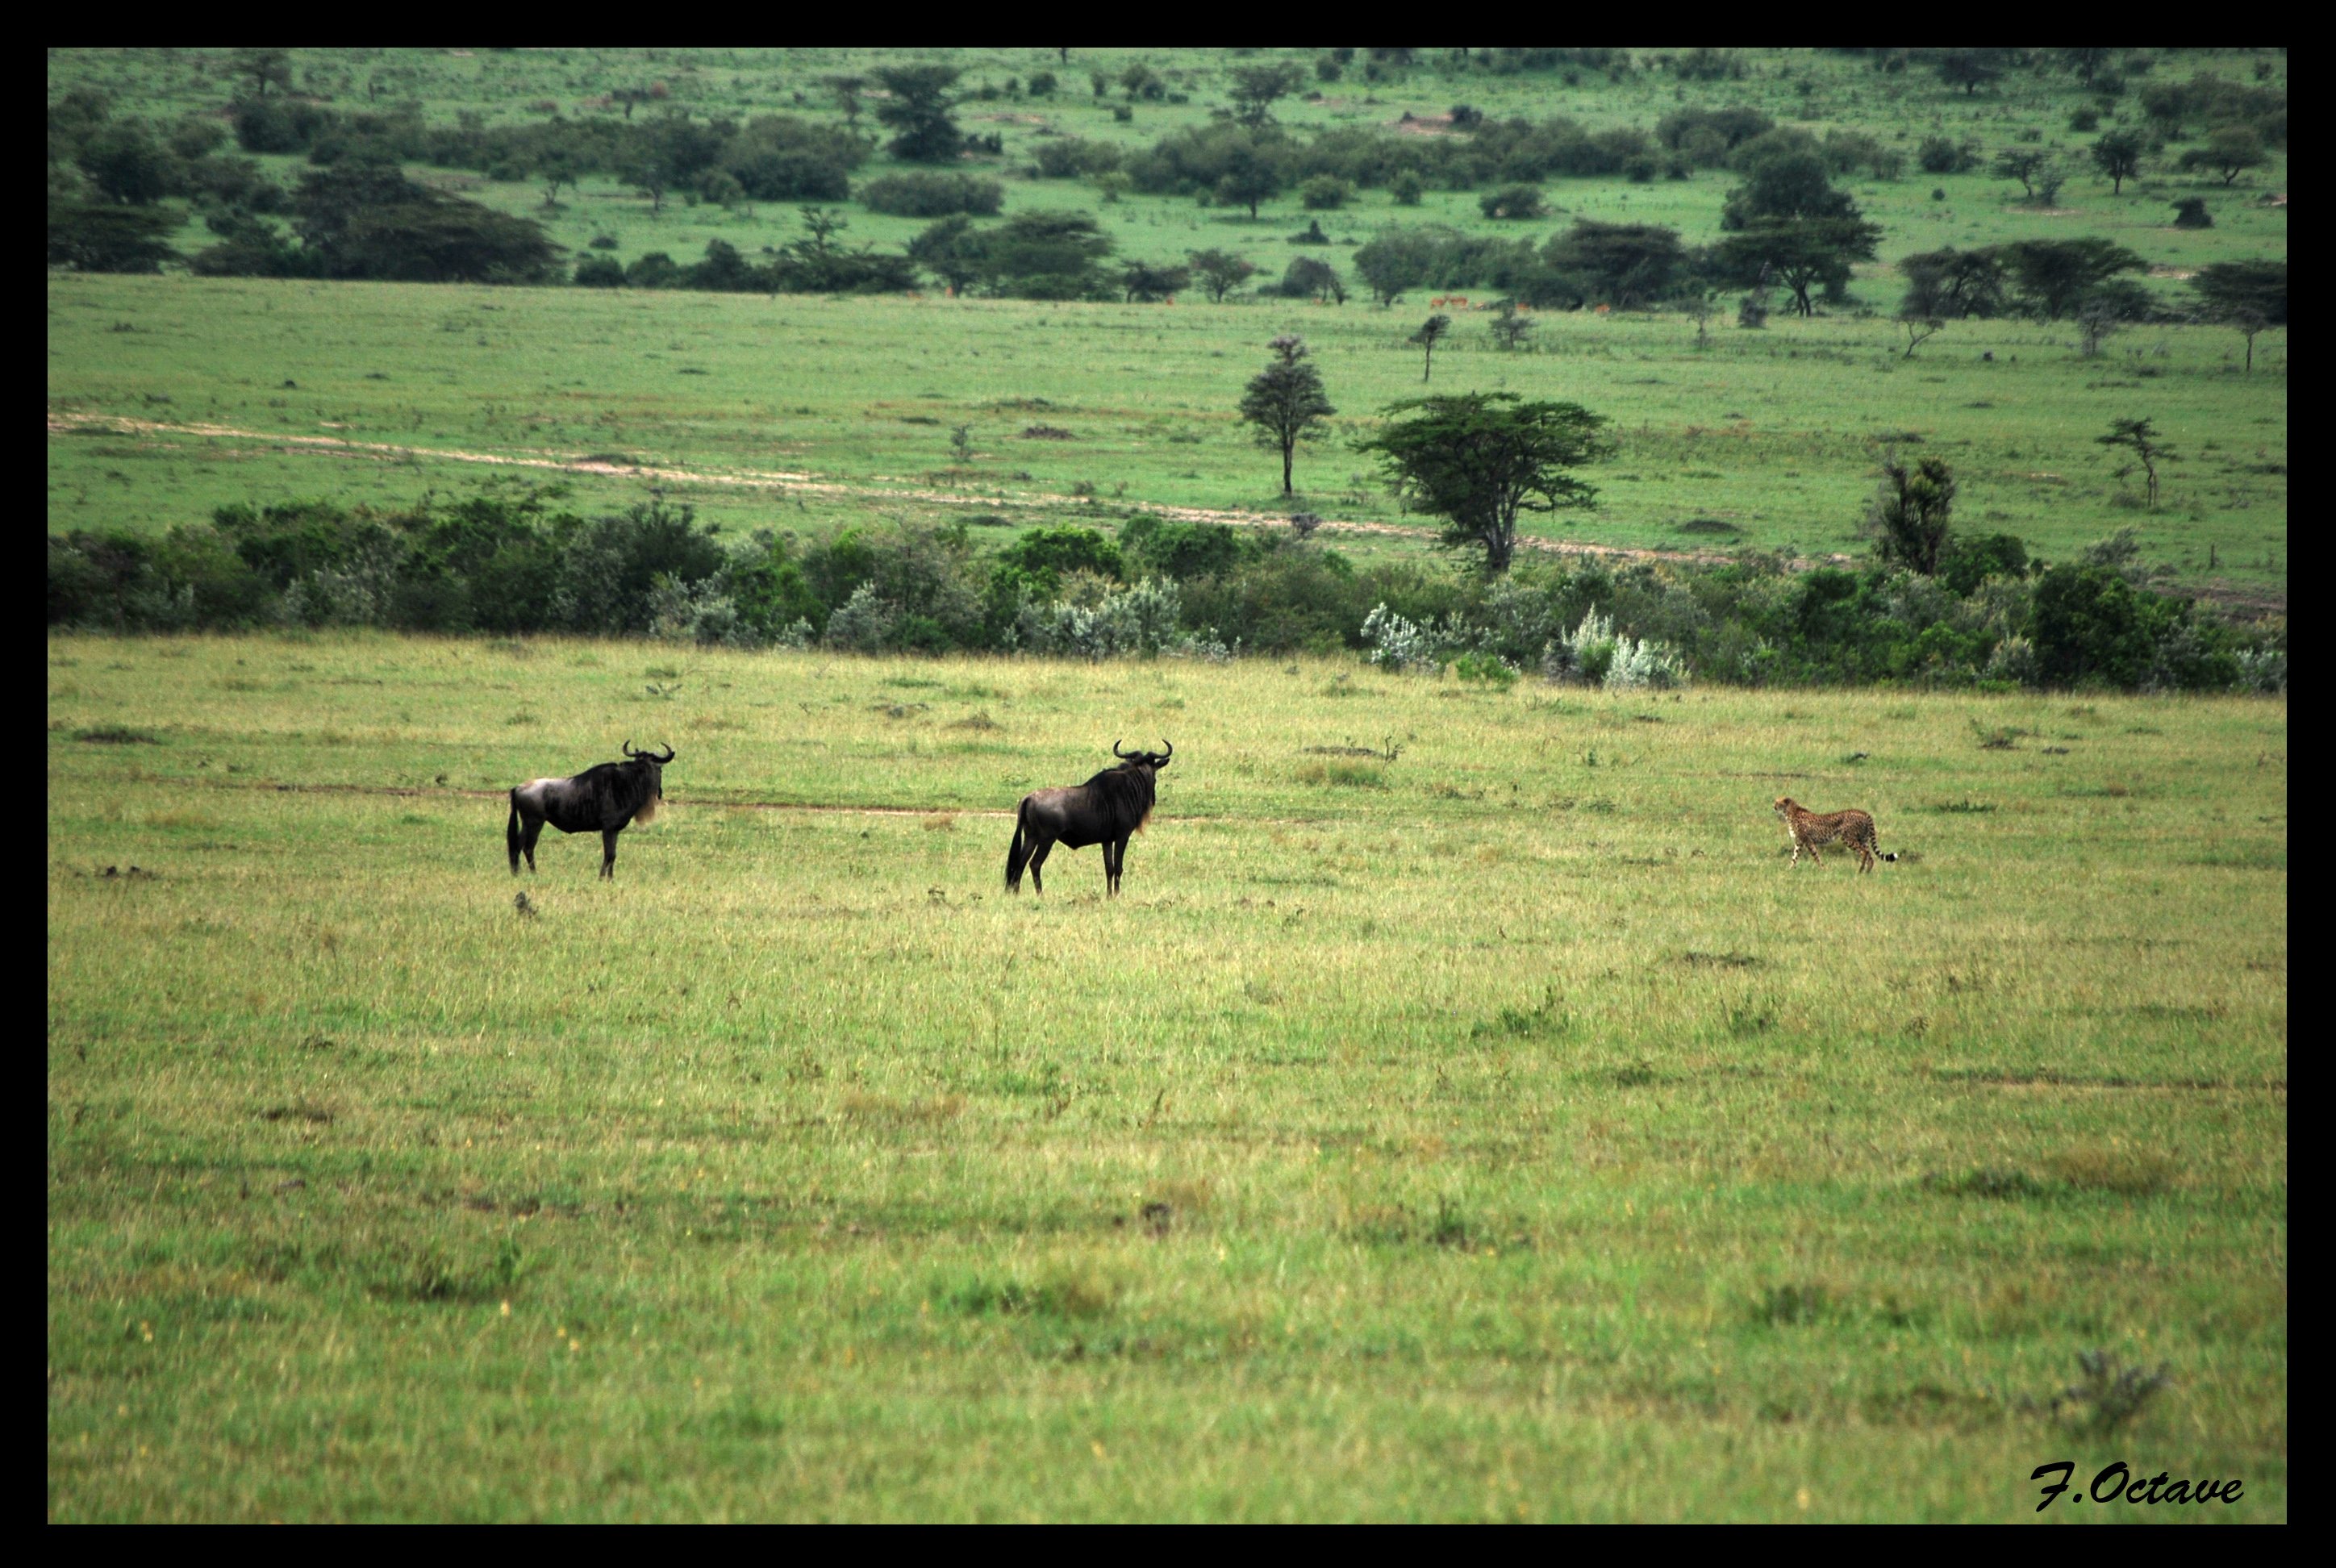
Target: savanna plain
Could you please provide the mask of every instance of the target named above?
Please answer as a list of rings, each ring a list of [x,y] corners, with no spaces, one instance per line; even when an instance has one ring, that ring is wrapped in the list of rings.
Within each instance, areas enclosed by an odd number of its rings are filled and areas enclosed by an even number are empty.
[[[1341,659],[1085,666],[299,634],[195,639],[49,638],[47,1515],[52,1519],[2020,1519],[2036,1516],[2039,1464],[2244,1481],[2235,1505],[2052,1507],[2048,1517],[2286,1518],[2286,712],[2282,700],[1726,691],[1621,695],[1391,676]],[[1119,900],[1105,901],[1097,854],[1057,852],[1044,899],[1001,887],[1014,799],[1094,771],[1113,738],[1176,747]],[[547,835],[532,878],[504,869],[505,788],[623,739],[676,746],[661,820],[624,834],[613,884],[596,881],[597,842]],[[1790,864],[1771,800],[1872,809],[1895,865]],[[2090,1351],[2169,1381],[2140,1403],[2060,1398]]]

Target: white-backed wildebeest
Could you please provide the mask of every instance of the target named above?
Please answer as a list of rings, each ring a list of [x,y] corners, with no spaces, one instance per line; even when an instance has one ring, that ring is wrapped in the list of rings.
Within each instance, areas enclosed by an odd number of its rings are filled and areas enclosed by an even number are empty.
[[[1144,823],[1153,806],[1156,773],[1173,755],[1173,742],[1163,753],[1123,752],[1115,740],[1112,750],[1121,762],[1079,785],[1044,789],[1029,793],[1020,803],[1006,873],[1007,890],[1017,892],[1026,864],[1037,892],[1043,893],[1041,868],[1052,847],[1058,842],[1072,850],[1100,843],[1104,848],[1107,895],[1114,897],[1119,890],[1128,841]]]
[[[670,746],[662,755],[631,749],[628,739],[622,747],[626,762],[602,764],[569,778],[540,778],[511,789],[507,834],[511,868],[515,876],[524,853],[530,872],[536,870],[534,852],[539,835],[547,823],[565,833],[599,832],[605,850],[599,876],[612,881],[618,835],[629,823],[653,822],[662,800],[661,768],[675,758]]]

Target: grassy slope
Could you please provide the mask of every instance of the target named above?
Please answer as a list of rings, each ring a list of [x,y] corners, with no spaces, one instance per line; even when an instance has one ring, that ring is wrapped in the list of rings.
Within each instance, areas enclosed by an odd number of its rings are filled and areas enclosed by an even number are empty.
[[[1332,517],[1408,523],[1349,446],[1387,403],[1421,391],[1408,316],[1302,305],[1103,307],[946,300],[841,299],[61,277],[49,288],[51,409],[400,446],[405,458],[166,434],[126,440],[87,430],[50,441],[50,527],[167,526],[229,501],[322,493],[385,503],[477,482],[484,469],[433,458],[433,449],[562,459],[609,453],[696,470],[797,473],[852,487],[845,492],[679,485],[677,492],[735,525],[809,526],[893,511],[993,511],[1000,496],[1053,511],[1082,482],[1123,503],[1283,511],[1273,459],[1251,443],[1233,405],[1275,332],[1307,335],[1341,412],[1333,440],[1300,456],[1301,502]],[[2052,331],[2017,322],[1956,326],[1908,359],[1887,323],[1832,319],[1719,332],[1704,350],[1678,317],[1544,317],[1535,355],[1500,354],[1472,323],[1439,355],[1434,389],[1486,388],[1575,399],[1613,419],[1619,456],[1598,470],[1601,509],[1535,520],[1543,535],[1660,549],[1743,543],[1809,554],[1855,550],[1879,443],[1909,431],[1955,464],[1963,527],[2019,532],[2055,558],[2125,523],[2141,523],[2150,555],[2187,579],[2277,593],[2285,588],[2285,375],[2261,368],[2250,378],[2224,363],[2229,335],[2201,327],[2150,330],[2142,359],[2084,361]],[[2167,506],[2146,515],[2094,436],[2127,412],[2149,412],[2187,460],[2169,472]],[[957,508],[906,498],[949,466],[949,428],[969,423],[977,457]],[[599,504],[642,499],[647,481],[581,481]]]
[[[1397,680],[1338,665],[1105,667],[709,655],[674,669],[640,647],[323,638],[144,642],[50,641],[48,1513],[53,1519],[352,1517],[2023,1518],[2046,1458],[2246,1479],[2246,1502],[2214,1518],[2285,1517],[2285,707],[2278,703],[1704,694],[1656,703]],[[1058,856],[1047,900],[1003,896],[1004,808],[1024,788],[1081,775],[1113,733],[1176,740],[1160,819],[1131,852],[1128,898],[1102,904],[1094,855]],[[677,745],[667,820],[627,837],[615,886],[595,885],[589,842],[548,842],[530,920],[511,909],[494,790],[630,736]],[[2016,1403],[2060,1387],[2087,1345],[2171,1368],[2177,1382],[2116,1437],[2068,1435]],[[1871,806],[1898,866],[1787,868],[1768,799]],[[1302,751],[1393,734],[1393,765]],[[754,802],[920,807],[910,815],[823,814]],[[411,787],[406,796],[277,789],[331,784]],[[1994,1197],[1937,1184],[1992,1172]],[[78,740],[117,726],[154,744]]]
[[[1327,312],[1258,301],[1235,311],[1037,311],[1001,305],[941,317],[907,304],[415,291],[336,291],[68,278],[51,287],[51,406],[474,448],[566,443],[571,454],[614,446],[691,463],[806,469],[849,481],[928,472],[946,463],[946,424],[975,423],[990,483],[1058,492],[1082,480],[1135,502],[1212,507],[1279,504],[1229,411],[1266,337],[1294,324],[1317,342],[1350,420],[1413,390],[1401,342],[1425,307]],[[1815,552],[1854,547],[1878,434],[1914,429],[1957,457],[1966,525],[2012,529],[2059,554],[2126,522],[2144,523],[2150,554],[2186,582],[2284,598],[2285,335],[2259,344],[2259,375],[2236,375],[2237,338],[2218,329],[2140,329],[2112,340],[2107,359],[2078,361],[2070,330],[2009,323],[1958,325],[1903,363],[1886,322],[1844,317],[1746,335],[1723,325],[1715,349],[1689,355],[1678,320],[1544,320],[1538,356],[1495,356],[1465,316],[1444,382],[1580,398],[1634,436],[1607,476],[1607,510],[1556,527],[1562,535],[1640,545],[1743,542]],[[2065,129],[2082,96],[2064,75],[2022,73],[1971,99],[1920,71],[1884,79],[1849,58],[1756,51],[1747,80],[1681,85],[1653,71],[1613,82],[1446,71],[1431,62],[1369,84],[1356,65],[1323,102],[1282,105],[1294,127],[1387,122],[1469,101],[1494,115],[1569,113],[1593,126],[1652,124],[1678,105],[1746,102],[1811,128],[1865,130],[1909,151],[1927,133],[1977,138],[1990,152],[2033,131],[2081,165],[2087,137]],[[693,113],[832,112],[819,79],[894,57],[830,52],[300,52],[302,83],[346,106],[411,98],[435,118],[526,119],[546,102],[581,114],[611,88],[660,81]],[[1850,183],[1888,235],[1858,292],[1883,312],[1895,303],[1894,258],[1911,249],[2098,232],[2139,250],[2171,298],[2186,295],[2175,275],[2227,257],[2285,254],[2285,212],[2251,200],[2286,183],[2283,158],[2225,197],[2208,181],[2153,172],[2117,196],[2080,172],[2049,213],[2013,202],[2017,188],[1981,173]],[[1129,255],[1172,260],[1196,245],[1233,245],[1277,274],[1307,216],[1287,199],[1257,219],[1147,197],[1099,207],[1087,186],[1020,178],[1029,146],[1048,128],[1137,145],[1205,117],[1222,94],[1222,60],[1187,51],[1146,54],[1189,103],[1142,103],[1124,124],[1085,86],[1090,67],[1114,75],[1135,55],[1080,54],[1066,67],[1043,52],[945,53],[972,87],[1054,68],[1066,89],[1052,99],[966,103],[965,123],[1005,135],[1008,206],[1092,207]],[[442,464],[316,478],[318,463],[241,453],[217,462],[180,443],[100,449],[53,446],[51,526],[164,525],[227,500],[336,492],[384,502],[464,481]],[[689,260],[717,235],[751,252],[793,237],[791,208],[735,215],[677,207],[652,219],[643,200],[604,180],[546,214],[538,191],[443,173],[484,200],[540,216],[575,251],[606,233],[625,259],[657,248]],[[219,109],[232,94],[215,52],[127,51],[52,54],[50,88],[98,84],[134,112]],[[1550,192],[1566,215],[1669,222],[1708,241],[1732,175],[1708,170],[1686,182],[1555,181]],[[2121,509],[2097,434],[2113,415],[2151,414],[2186,456],[2168,511],[2145,519]],[[1320,218],[1343,244],[1397,219],[1486,228],[1470,193],[1435,192],[1413,210],[1374,192]],[[864,514],[866,502],[802,496],[784,512],[718,491],[691,497],[742,522],[820,525]],[[1344,452],[1313,464],[1316,510],[1349,518],[1391,515]],[[1082,443],[1038,451],[1002,400],[1037,397],[1058,404]],[[2160,57],[2160,76],[2207,70],[2253,79],[2255,54],[2175,52]],[[2219,226],[2192,234],[2163,227],[2172,194],[2208,191]],[[921,225],[855,210],[853,239],[896,245]],[[1701,516],[1742,531],[1682,539],[1677,526]]]

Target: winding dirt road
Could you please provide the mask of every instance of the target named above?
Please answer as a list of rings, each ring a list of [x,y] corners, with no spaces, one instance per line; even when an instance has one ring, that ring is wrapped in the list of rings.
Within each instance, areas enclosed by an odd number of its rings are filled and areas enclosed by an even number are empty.
[[[718,471],[616,463],[543,450],[490,453],[359,441],[336,436],[270,433],[217,424],[146,421],[114,415],[50,412],[47,430],[52,435],[98,428],[130,436],[177,434],[254,444],[284,452],[389,462],[423,457],[493,466],[728,487],[797,495],[861,496],[872,501],[911,501],[958,506],[1054,507],[1080,505],[1083,498],[1041,491],[1000,495],[841,482],[807,472],[747,470]],[[1716,564],[1731,559],[1723,553],[1627,548],[1520,535],[1519,548],[1581,558]],[[1144,510],[1168,520],[1255,528],[1285,527],[1284,518],[1247,511],[1149,504]],[[1438,538],[1435,529],[1327,519],[1319,525],[1323,531],[1430,541]],[[1851,561],[1848,555],[1791,561],[1795,570]]]

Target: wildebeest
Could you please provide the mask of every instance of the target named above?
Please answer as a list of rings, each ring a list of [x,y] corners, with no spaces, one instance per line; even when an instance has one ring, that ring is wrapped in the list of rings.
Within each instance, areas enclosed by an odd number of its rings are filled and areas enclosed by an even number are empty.
[[[1115,896],[1119,890],[1128,840],[1144,826],[1154,804],[1155,775],[1173,755],[1173,742],[1163,753],[1124,752],[1115,740],[1112,751],[1121,761],[1115,767],[1098,773],[1081,785],[1035,790],[1021,800],[1006,872],[1007,889],[1017,892],[1026,863],[1036,891],[1043,895],[1041,868],[1052,847],[1058,842],[1074,851],[1091,844],[1103,844],[1108,896]]]
[[[661,767],[674,760],[675,753],[668,745],[662,756],[632,749],[628,739],[622,747],[626,762],[601,764],[570,778],[540,778],[511,789],[507,836],[511,872],[516,876],[522,853],[530,872],[535,871],[534,849],[546,822],[565,833],[599,832],[605,850],[599,876],[612,881],[618,834],[629,823],[653,822],[662,800]]]

